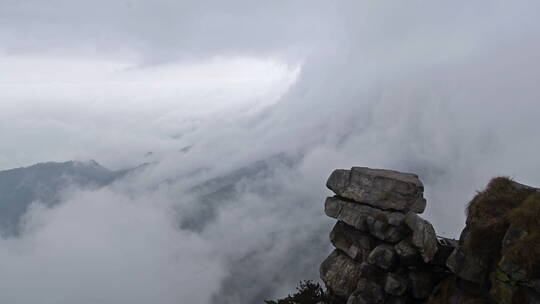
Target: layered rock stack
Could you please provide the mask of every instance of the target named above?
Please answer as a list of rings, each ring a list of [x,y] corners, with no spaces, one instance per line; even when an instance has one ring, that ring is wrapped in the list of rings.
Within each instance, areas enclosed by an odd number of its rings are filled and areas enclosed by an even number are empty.
[[[424,188],[417,175],[387,170],[354,167],[350,170],[335,170],[328,179],[326,186],[337,195],[325,199],[325,214],[338,220],[330,234],[330,240],[336,248],[322,264],[320,270],[321,277],[330,293],[346,304],[380,303],[423,303],[432,293],[435,286],[449,275],[445,262],[456,246],[456,241],[438,238],[432,225],[418,215],[423,212],[426,206],[426,201],[423,196]]]

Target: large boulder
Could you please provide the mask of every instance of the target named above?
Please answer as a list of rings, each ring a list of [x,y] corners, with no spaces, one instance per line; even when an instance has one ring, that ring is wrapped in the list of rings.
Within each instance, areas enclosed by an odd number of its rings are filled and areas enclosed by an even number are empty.
[[[437,236],[435,230],[431,224],[413,212],[409,212],[405,218],[405,222],[408,227],[412,230],[412,244],[418,248],[423,259],[427,263],[432,261],[436,254],[438,249],[438,241]]]
[[[358,261],[364,261],[373,248],[377,245],[377,240],[370,235],[344,223],[345,222],[338,221],[330,233],[330,238],[331,242],[336,248],[341,250],[350,257]]]
[[[459,244],[448,258],[446,264],[449,270],[462,279],[482,285],[485,285],[490,266],[486,264],[486,258],[479,257],[464,245],[470,242],[470,231],[469,227],[465,227],[461,234]]]
[[[403,225],[405,216],[399,212],[384,211],[370,206],[345,200],[339,197],[327,197],[325,204],[325,211],[326,215],[337,219],[361,231],[367,232],[381,240],[394,243],[398,242],[405,237],[408,231],[404,224]]]
[[[337,296],[346,299],[356,288],[360,273],[360,263],[356,262],[344,253],[339,250],[334,250],[321,265],[320,270],[320,276],[328,289]]]
[[[454,274],[463,279],[472,282],[482,285],[486,283],[485,282],[488,270],[485,260],[469,252],[463,247],[459,246],[453,252],[447,260],[447,266]]]
[[[373,169],[361,167],[354,167],[350,170],[346,170],[340,169],[333,172],[327,182],[327,187],[340,196],[352,200],[373,206],[380,209],[401,211],[405,213],[409,211],[418,213],[422,213],[426,206],[426,201],[423,196],[424,186],[416,174],[404,173],[389,170]]]

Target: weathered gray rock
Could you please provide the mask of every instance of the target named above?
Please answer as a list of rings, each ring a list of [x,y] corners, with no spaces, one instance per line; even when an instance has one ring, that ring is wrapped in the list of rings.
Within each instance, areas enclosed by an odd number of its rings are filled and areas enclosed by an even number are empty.
[[[455,274],[459,277],[468,281],[480,284],[484,284],[486,280],[487,272],[487,267],[485,264],[485,260],[467,252],[462,246],[458,246],[449,257],[446,264],[449,269]]]
[[[379,267],[386,270],[391,269],[394,264],[396,259],[396,255],[393,246],[386,244],[381,244],[374,248],[367,258],[367,262],[371,264]]]
[[[334,250],[321,265],[320,270],[320,276],[328,289],[336,295],[343,298],[347,298],[356,288],[360,272],[360,263],[356,262],[344,253],[339,250]]]
[[[408,286],[408,282],[407,279],[397,274],[393,273],[388,273],[386,277],[384,288],[385,292],[388,294],[396,296],[400,296],[404,294],[407,290]]]
[[[412,238],[411,240],[413,245],[418,248],[423,259],[427,263],[432,261],[438,249],[437,245],[438,241],[435,230],[431,224],[413,212],[409,212],[405,218],[405,223],[412,231]]]
[[[416,174],[404,173],[389,170],[373,169],[361,167],[354,167],[350,170],[336,170],[332,173],[327,182],[327,187],[342,197],[373,206],[377,208],[388,210],[396,210],[404,212],[412,211],[418,213],[422,213],[426,205],[426,201],[423,197],[424,187]]]
[[[410,239],[405,239],[396,244],[394,248],[401,264],[408,266],[411,265],[416,265],[422,263],[422,258],[419,251],[412,243]]]
[[[329,216],[337,219],[363,232],[368,232],[372,235],[381,240],[394,243],[399,241],[406,236],[408,231],[404,224],[405,215],[399,212],[384,211],[370,206],[347,201],[339,197],[327,197],[325,204],[325,213]]]
[[[424,299],[429,297],[434,287],[431,273],[421,272],[413,272],[415,271],[409,273],[409,279],[410,283],[411,295],[416,299]]]
[[[338,221],[330,233],[330,239],[333,245],[344,252],[350,257],[360,262],[365,260],[370,252],[377,244],[376,239],[368,234],[360,231],[340,221]]]
[[[385,296],[382,287],[373,281],[365,278],[358,279],[358,281],[356,290],[351,294],[347,301],[347,304],[382,304],[385,300]]]

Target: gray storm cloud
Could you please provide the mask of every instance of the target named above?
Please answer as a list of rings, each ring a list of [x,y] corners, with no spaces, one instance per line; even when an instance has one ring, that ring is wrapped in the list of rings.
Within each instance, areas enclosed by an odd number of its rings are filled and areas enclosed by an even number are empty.
[[[20,148],[33,146],[27,142],[40,141],[40,157],[56,159],[60,149],[68,151],[60,155],[126,155],[158,150],[157,163],[100,191],[68,191],[62,204],[48,210],[36,202],[25,216],[25,231],[20,237],[2,239],[0,248],[1,283],[9,288],[0,297],[4,303],[32,303],[50,298],[50,303],[259,303],[264,299],[288,293],[299,279],[316,279],[318,266],[328,249],[327,232],[331,223],[322,215],[325,179],[333,169],[357,165],[417,172],[425,183],[428,202],[427,216],[442,235],[455,236],[463,225],[465,203],[494,175],[509,175],[525,183],[540,185],[537,157],[540,146],[536,123],[540,110],[539,67],[540,29],[537,2],[480,1],[473,3],[439,3],[420,1],[392,3],[378,1],[322,2],[190,2],[96,1],[87,4],[74,1],[33,2],[1,1],[0,6],[0,37],[3,60],[34,57],[57,58],[64,56],[129,63],[125,67],[142,72],[139,81],[153,79],[158,85],[171,78],[151,78],[148,69],[207,62],[212,56],[257,58],[281,64],[281,68],[268,68],[281,76],[254,91],[249,89],[217,90],[215,96],[249,100],[250,93],[260,93],[255,100],[273,99],[254,108],[249,101],[229,107],[216,103],[205,104],[204,84],[188,97],[173,84],[169,95],[148,106],[142,101],[164,91],[165,85],[149,89],[141,85],[112,87],[105,81],[88,89],[87,83],[101,77],[80,76],[85,85],[54,87],[65,99],[55,99],[53,94],[24,95],[17,87],[29,79],[21,76],[16,84],[4,75],[2,96],[15,119],[1,112],[0,133],[8,135],[22,127],[35,126],[43,130],[11,138],[0,160],[4,165],[20,154],[33,154]],[[118,167],[135,162],[109,157],[108,164]],[[165,101],[188,99],[202,108]],[[71,133],[77,146],[62,141],[63,135]],[[66,110],[69,98],[80,98],[79,103]],[[55,83],[39,81],[39,87],[45,91]],[[109,114],[87,116],[90,103],[95,111]],[[108,117],[103,124],[90,123],[97,117]],[[156,115],[141,114],[136,109],[145,109]],[[190,145],[186,154],[177,151]],[[73,152],[86,149],[86,154]]]

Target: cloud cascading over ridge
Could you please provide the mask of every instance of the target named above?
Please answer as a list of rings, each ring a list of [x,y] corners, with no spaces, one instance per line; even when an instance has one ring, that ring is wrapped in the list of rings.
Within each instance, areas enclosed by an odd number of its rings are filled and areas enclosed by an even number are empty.
[[[61,205],[45,210],[37,202],[26,216],[26,232],[18,238],[2,238],[0,250],[1,281],[11,288],[0,294],[1,303],[33,303],[44,298],[53,303],[259,303],[272,296],[286,294],[298,280],[316,278],[318,265],[327,252],[329,222],[323,217],[324,181],[332,169],[357,165],[417,172],[425,183],[428,202],[427,216],[442,234],[455,236],[463,224],[465,202],[494,175],[509,175],[532,185],[540,185],[540,176],[536,159],[540,146],[536,123],[540,108],[540,90],[535,82],[540,77],[538,4],[534,1],[457,3],[354,1],[339,2],[313,1],[257,3],[238,1],[224,3],[159,1],[94,1],[91,5],[76,1],[53,1],[46,5],[38,1],[0,1],[0,62],[10,72],[0,72],[0,134],[8,147],[0,154],[1,166],[22,165],[24,161],[73,157],[106,159],[105,164],[116,168],[148,160],[141,155],[149,151],[157,152],[148,159],[157,164],[99,191],[70,190]],[[66,82],[61,72],[78,81]],[[209,180],[218,181],[210,187],[204,183]],[[239,82],[227,82],[232,74]]]

